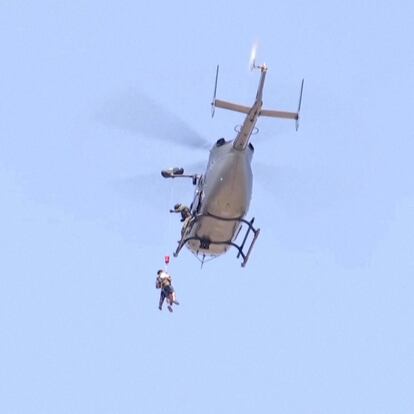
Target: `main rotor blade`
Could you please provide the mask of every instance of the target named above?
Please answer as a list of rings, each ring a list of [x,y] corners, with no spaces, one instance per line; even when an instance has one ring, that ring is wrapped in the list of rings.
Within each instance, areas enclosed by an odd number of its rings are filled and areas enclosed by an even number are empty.
[[[108,102],[98,114],[98,119],[106,125],[124,130],[134,134],[167,142],[174,143],[193,149],[208,149],[212,146],[209,142],[184,121],[163,106],[147,96],[143,93],[135,90],[130,92],[126,95]]]
[[[255,175],[256,181],[274,200],[273,204],[290,215],[310,215],[333,207],[342,201],[343,192],[347,185],[344,181],[340,183],[325,173],[321,167],[296,168],[285,166],[274,167],[257,161],[252,168]]]

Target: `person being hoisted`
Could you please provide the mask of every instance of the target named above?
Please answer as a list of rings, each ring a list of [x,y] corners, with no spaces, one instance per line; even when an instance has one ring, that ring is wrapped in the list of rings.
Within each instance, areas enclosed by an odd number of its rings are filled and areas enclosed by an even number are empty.
[[[175,208],[170,210],[170,213],[180,213],[181,215],[181,220],[179,221],[183,222],[182,231],[181,229],[182,236],[183,236],[187,227],[189,223],[192,218],[192,215],[190,209],[186,206],[180,203],[178,203],[173,207]]]
[[[168,305],[168,310],[173,313],[172,304],[179,305],[179,303],[176,299],[176,294],[174,289],[172,285],[172,279],[170,275],[166,271],[162,270],[158,270],[157,274],[156,283],[156,288],[161,289],[159,303],[159,310],[162,310],[163,303],[166,298]]]

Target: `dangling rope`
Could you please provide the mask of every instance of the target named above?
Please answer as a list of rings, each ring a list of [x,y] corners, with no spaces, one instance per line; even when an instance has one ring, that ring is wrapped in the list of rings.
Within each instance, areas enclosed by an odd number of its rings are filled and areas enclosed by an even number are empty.
[[[169,246],[171,245],[172,241],[171,237],[172,233],[172,222],[173,218],[171,213],[169,213],[169,216],[167,225],[167,229],[165,233],[164,240],[164,244],[166,247],[166,251],[169,251]],[[174,181],[173,179],[170,187],[169,202],[169,208],[171,208],[173,204],[174,188]],[[170,261],[170,256],[165,254],[164,259],[165,266],[165,270],[166,272]]]

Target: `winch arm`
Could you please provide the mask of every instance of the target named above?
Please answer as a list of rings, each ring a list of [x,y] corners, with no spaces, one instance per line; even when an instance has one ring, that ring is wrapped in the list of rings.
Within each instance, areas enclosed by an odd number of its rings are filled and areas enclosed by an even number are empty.
[[[191,178],[194,186],[195,185],[201,176],[198,174],[184,174],[184,169],[179,167],[173,167],[175,168],[171,168],[163,170],[161,172],[162,177],[167,178]]]

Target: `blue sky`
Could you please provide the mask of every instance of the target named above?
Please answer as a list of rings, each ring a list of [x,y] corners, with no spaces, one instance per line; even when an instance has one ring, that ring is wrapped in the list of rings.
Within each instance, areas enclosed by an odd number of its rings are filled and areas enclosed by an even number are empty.
[[[411,413],[414,409],[413,257],[414,227],[412,92],[414,88],[412,6],[409,1],[323,2],[185,2],[105,2],[3,1],[0,5],[0,44],[2,49],[0,116],[1,249],[0,274],[0,412],[5,413],[247,413],[254,412],[313,413]],[[242,122],[241,115],[218,110],[214,119],[209,118],[216,63],[221,65],[217,97],[249,105],[253,101],[259,74],[247,72],[250,46],[259,40],[258,60],[270,66],[263,99],[266,107],[295,110],[302,76],[305,82],[301,127],[297,134],[293,124],[279,120],[259,119],[260,133],[255,136],[254,191],[250,212],[262,230],[247,268],[241,269],[233,251],[205,266],[203,270],[186,249],[170,266],[181,305],[173,315],[158,311],[154,277],[166,254],[171,254],[179,234],[179,221],[167,211],[177,201],[191,202],[191,183],[162,181],[158,171],[166,167],[200,165],[207,160],[208,152],[173,144],[178,140],[197,133],[212,143],[220,137],[234,138],[234,126]]]

